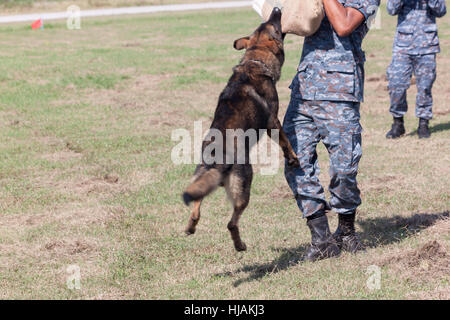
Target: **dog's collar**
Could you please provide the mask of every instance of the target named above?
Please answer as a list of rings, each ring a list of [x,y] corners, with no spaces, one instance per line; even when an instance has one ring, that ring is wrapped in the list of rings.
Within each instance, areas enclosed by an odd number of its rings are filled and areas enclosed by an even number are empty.
[[[265,75],[271,78],[273,82],[274,80],[275,82],[275,77],[273,73],[267,65],[263,62],[259,60],[249,59],[251,60],[246,60],[246,61],[240,64],[240,66],[244,66],[248,63],[253,63],[258,64],[262,67],[264,71],[264,75]]]

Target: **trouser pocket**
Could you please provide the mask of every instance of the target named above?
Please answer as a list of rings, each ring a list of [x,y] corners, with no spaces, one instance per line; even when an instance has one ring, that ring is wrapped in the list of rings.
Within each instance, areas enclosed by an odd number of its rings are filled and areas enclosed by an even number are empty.
[[[357,173],[359,162],[362,156],[362,140],[361,135],[362,129],[358,122],[358,124],[353,124],[347,128],[342,129],[340,132],[331,133],[324,141],[330,154],[331,175],[353,175]]]

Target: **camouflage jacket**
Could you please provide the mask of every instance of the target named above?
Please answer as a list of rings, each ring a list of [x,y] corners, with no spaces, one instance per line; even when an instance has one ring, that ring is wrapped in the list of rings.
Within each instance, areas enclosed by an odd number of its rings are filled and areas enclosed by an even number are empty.
[[[363,39],[369,30],[368,23],[375,15],[381,0],[337,0],[346,7],[351,7],[360,11],[366,19],[352,34],[346,37],[339,37],[332,27],[327,17],[324,18],[318,31],[304,40],[303,51],[299,66],[297,75],[291,86],[293,97],[305,100],[318,100],[359,102],[363,101],[364,69],[365,55],[361,47]]]
[[[437,32],[436,17],[443,17],[446,13],[446,7],[445,0],[388,0],[387,6],[387,10],[390,15],[398,15],[398,25],[393,47],[393,51],[396,52],[417,55],[436,53],[440,52],[438,33]]]

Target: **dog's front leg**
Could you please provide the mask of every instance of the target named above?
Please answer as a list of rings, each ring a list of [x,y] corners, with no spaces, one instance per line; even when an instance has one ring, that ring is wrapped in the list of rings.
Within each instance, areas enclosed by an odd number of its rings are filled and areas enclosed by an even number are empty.
[[[271,129],[275,129],[279,131],[279,137],[278,141],[273,140],[279,144],[283,152],[284,156],[287,160],[289,166],[299,167],[300,166],[298,158],[281,125],[277,117],[272,115],[269,119],[268,124],[268,134],[272,139],[271,133]]]

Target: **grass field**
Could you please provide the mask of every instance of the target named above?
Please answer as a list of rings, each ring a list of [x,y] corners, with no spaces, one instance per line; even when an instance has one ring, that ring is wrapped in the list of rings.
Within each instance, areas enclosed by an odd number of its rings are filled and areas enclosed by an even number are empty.
[[[260,20],[250,9],[135,16],[82,20],[82,30],[67,31],[64,22],[46,23],[44,30],[31,31],[28,26],[0,26],[0,250],[0,298],[87,299],[339,299],[450,298],[450,222],[449,218],[450,140],[450,14],[439,21],[442,51],[438,59],[438,78],[434,88],[435,118],[431,124],[433,134],[431,140],[419,141],[415,134],[417,123],[413,112],[415,88],[410,90],[409,100],[412,107],[406,118],[407,136],[397,141],[388,141],[383,137],[391,124],[384,73],[390,58],[395,21],[382,7],[382,30],[372,30],[364,42],[367,55],[366,102],[362,105],[363,151],[359,179],[363,202],[358,215],[357,228],[368,248],[366,252],[313,263],[299,261],[310,240],[309,232],[297,208],[280,168],[276,176],[255,176],[250,205],[241,220],[241,234],[248,247],[246,253],[235,253],[226,226],[232,212],[222,189],[204,201],[202,220],[195,235],[188,238],[182,233],[190,213],[180,196],[194,169],[194,165],[173,165],[170,160],[172,130],[179,128],[193,129],[193,121],[203,120],[205,129],[211,120],[218,95],[242,53],[232,50],[233,40],[252,32]],[[288,36],[286,42],[287,59],[278,85],[283,117],[289,100],[288,86],[295,72],[301,50],[302,38]],[[80,266],[81,289],[71,291],[66,284],[70,264]],[[373,291],[366,286],[374,265],[381,269],[381,288]],[[328,160],[325,149],[320,145],[321,182],[328,185]],[[338,224],[335,215],[329,214],[332,229]]]

